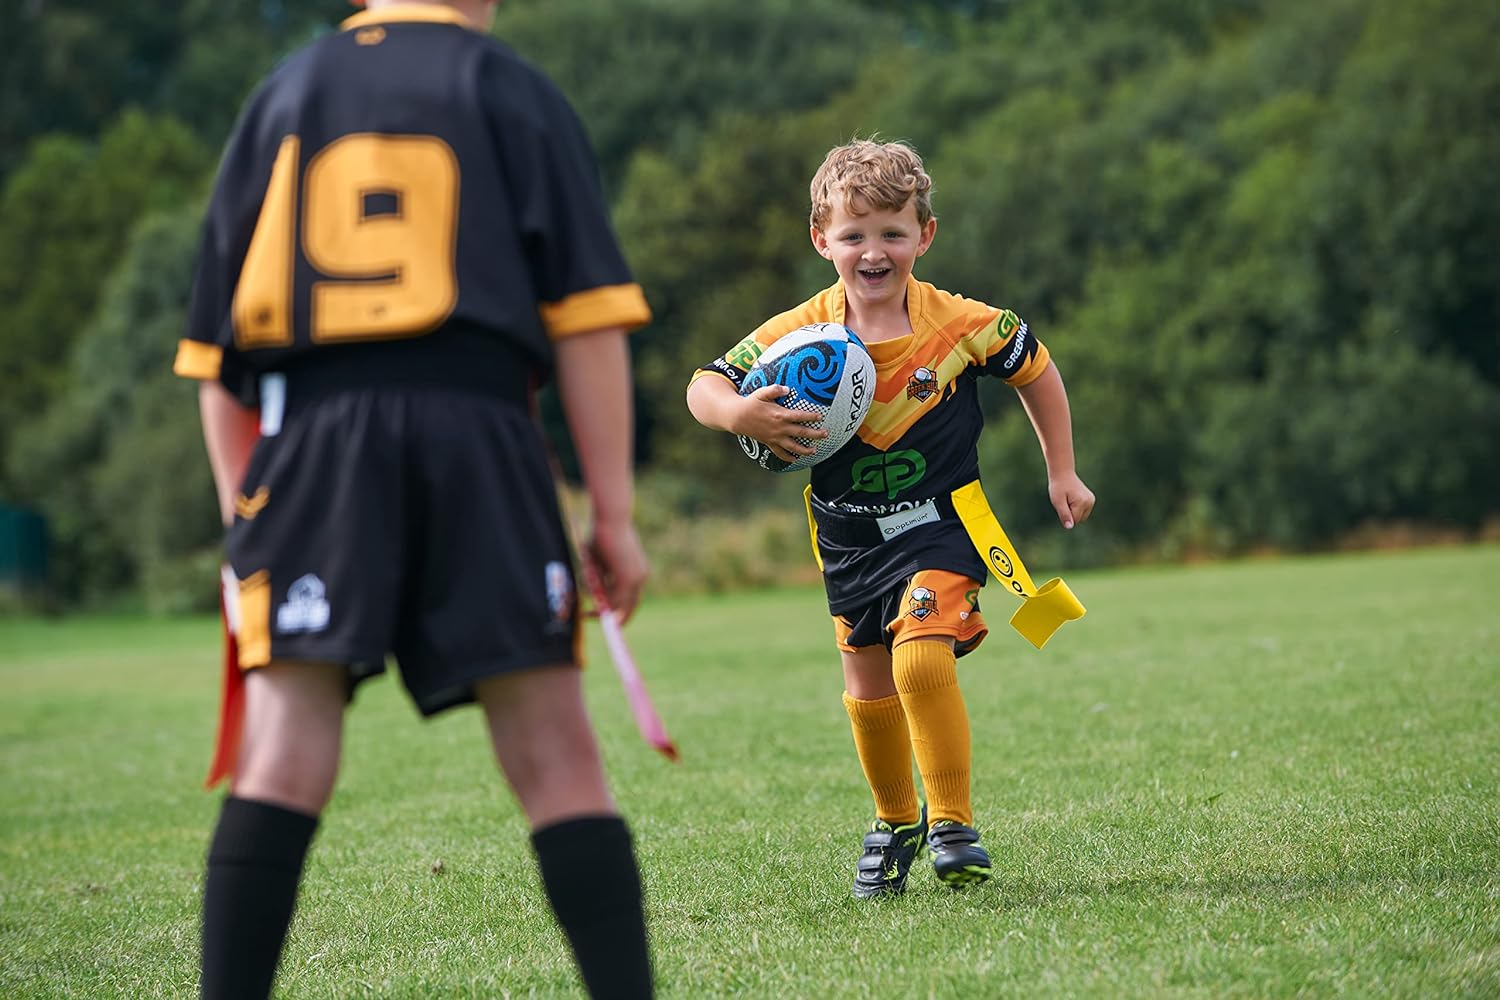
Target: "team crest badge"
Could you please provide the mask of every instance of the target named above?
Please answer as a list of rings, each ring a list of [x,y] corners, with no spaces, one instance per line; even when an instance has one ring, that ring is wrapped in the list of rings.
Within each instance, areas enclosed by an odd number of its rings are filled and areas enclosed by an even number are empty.
[[[923,402],[939,392],[939,387],[936,375],[929,367],[919,367],[912,375],[907,383],[906,392],[908,398],[914,398]]]
[[[938,614],[936,594],[928,588],[922,587],[916,587],[910,593],[908,614],[919,621],[924,621],[928,618]]]

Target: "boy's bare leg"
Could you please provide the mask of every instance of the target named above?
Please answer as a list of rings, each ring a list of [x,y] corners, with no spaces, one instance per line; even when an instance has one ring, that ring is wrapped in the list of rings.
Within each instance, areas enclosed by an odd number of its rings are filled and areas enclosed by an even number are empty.
[[[583,701],[580,669],[558,665],[493,678],[476,685],[498,761],[532,826],[532,841],[549,901],[570,943],[586,988],[594,998],[643,998],[652,996],[652,978],[639,873],[629,832],[607,788],[594,734]]]
[[[534,830],[577,816],[616,815],[617,808],[606,784],[593,730],[583,700],[580,669],[558,666],[517,672],[489,679],[476,685],[476,697],[483,706],[496,758]]]
[[[201,989],[204,998],[267,998],[294,908],[301,869],[320,813],[331,794],[337,770],[347,683],[343,667],[329,664],[273,663],[246,676],[246,713],[239,758],[230,797],[225,800],[209,852],[205,889]]]
[[[840,650],[841,660],[846,690],[853,698],[864,701],[872,701],[896,695],[897,691],[894,679],[891,653],[882,645],[862,646],[852,651]]]
[[[338,767],[344,710],[349,696],[346,669],[336,664],[286,663],[276,662],[246,674],[246,712],[240,752],[231,791],[238,798],[266,802],[311,815],[319,815],[331,795]]]

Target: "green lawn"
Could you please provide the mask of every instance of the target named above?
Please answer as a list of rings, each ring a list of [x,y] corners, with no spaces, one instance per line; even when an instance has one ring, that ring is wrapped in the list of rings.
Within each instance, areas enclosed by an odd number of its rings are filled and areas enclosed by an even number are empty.
[[[595,630],[588,689],[616,788],[636,834],[647,886],[661,992],[668,997],[1323,996],[1500,996],[1500,547],[1487,547],[1077,575],[1070,581],[1091,610],[1038,654],[1006,627],[1010,600],[989,588],[991,639],[959,668],[974,725],[976,818],[997,864],[995,882],[954,894],[918,865],[906,896],[873,904],[851,900],[847,888],[869,806],[839,699],[839,674],[820,594],[806,590],[648,603],[629,635],[684,761],[669,766],[638,740]],[[216,711],[217,637],[213,621],[88,620],[0,622],[0,998],[196,996],[197,900],[217,796],[200,791]],[[279,984],[284,997],[475,997],[581,995],[541,897],[519,813],[489,762],[474,709],[422,724],[390,678],[366,686],[350,715],[344,772],[311,857]]]

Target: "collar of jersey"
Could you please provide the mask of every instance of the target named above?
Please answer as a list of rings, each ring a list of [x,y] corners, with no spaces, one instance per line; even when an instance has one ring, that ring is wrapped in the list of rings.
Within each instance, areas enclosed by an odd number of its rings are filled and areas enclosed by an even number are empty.
[[[927,332],[926,299],[924,284],[909,272],[907,282],[906,308],[913,333],[896,340],[867,344],[867,350],[878,369],[885,369],[906,362],[924,339],[923,334]],[[842,324],[846,323],[847,311],[847,292],[841,279],[837,284],[834,321]],[[882,350],[887,344],[895,345],[896,349],[888,355],[889,348]]]
[[[345,19],[341,24],[341,31],[377,24],[395,22],[426,22],[449,23],[476,30],[477,26],[451,7],[435,4],[398,4],[375,10],[368,10]]]

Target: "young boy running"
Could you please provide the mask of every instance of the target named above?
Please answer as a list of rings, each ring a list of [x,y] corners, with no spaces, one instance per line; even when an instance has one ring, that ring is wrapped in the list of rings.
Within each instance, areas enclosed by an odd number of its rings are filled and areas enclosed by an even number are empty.
[[[811,182],[811,240],[818,253],[833,264],[839,280],[797,307],[770,319],[728,353],[697,370],[688,389],[687,405],[700,424],[760,441],[785,461],[813,451],[796,439],[827,437],[805,426],[818,416],[776,405],[786,388],[770,385],[742,398],[737,390],[754,359],[778,338],[808,323],[840,322],[860,335],[878,371],[874,402],[856,438],[811,471],[810,506],[846,689],[844,698],[857,753],[874,799],[876,819],[865,836],[852,891],[861,899],[902,892],[923,843],[930,849],[937,878],[955,888],[990,877],[990,858],[979,842],[970,799],[971,739],[966,707],[957,683],[956,658],[974,650],[987,634],[977,598],[988,572],[952,505],[951,492],[979,479],[977,443],[982,424],[976,378],[995,375],[1017,389],[1046,457],[1049,497],[1065,529],[1087,520],[1095,498],[1075,472],[1069,407],[1061,378],[1046,349],[1013,313],[942,291],[910,274],[936,234],[929,178],[916,151],[901,142],[857,141],[831,149]],[[928,803],[919,802],[910,766],[914,754]]]
[[[500,766],[527,817],[545,890],[592,996],[642,998],[653,992],[640,881],[630,835],[609,792],[580,690],[576,583],[543,438],[530,408],[536,383],[554,373],[592,503],[592,534],[585,552],[622,617],[636,606],[647,567],[632,520],[630,369],[624,335],[651,315],[611,233],[592,153],[573,110],[551,82],[487,34],[496,0],[397,3],[368,0],[368,10],[286,59],[253,94],[228,144],[208,211],[189,322],[174,369],[200,381],[201,418],[224,517],[245,704],[233,781],[210,845],[204,891],[201,990],[206,998],[265,998],[271,989],[309,844],[336,780],[344,709],[356,684],[380,672],[393,652],[406,687],[424,716],[478,701]],[[490,919],[510,920],[504,899],[492,899]]]

